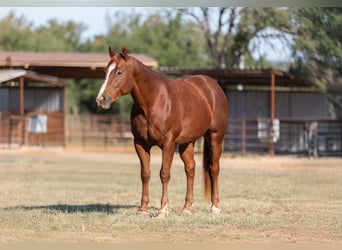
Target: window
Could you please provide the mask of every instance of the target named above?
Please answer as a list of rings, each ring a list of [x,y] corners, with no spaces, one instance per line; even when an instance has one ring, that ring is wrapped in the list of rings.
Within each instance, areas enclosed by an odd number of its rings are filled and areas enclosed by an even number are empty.
[[[40,115],[32,115],[29,117],[29,121],[28,125],[29,133],[37,133],[35,134],[47,133],[47,116],[43,114],[38,114]]]

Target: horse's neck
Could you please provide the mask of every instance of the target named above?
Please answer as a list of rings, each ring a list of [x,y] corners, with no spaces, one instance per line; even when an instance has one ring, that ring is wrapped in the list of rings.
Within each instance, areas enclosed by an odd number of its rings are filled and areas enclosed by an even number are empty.
[[[138,61],[134,61],[134,69],[135,79],[136,83],[131,93],[135,103],[136,103],[141,107],[147,109],[156,101],[156,98],[158,98],[160,89],[161,89],[160,82],[163,79],[159,79],[158,74]]]

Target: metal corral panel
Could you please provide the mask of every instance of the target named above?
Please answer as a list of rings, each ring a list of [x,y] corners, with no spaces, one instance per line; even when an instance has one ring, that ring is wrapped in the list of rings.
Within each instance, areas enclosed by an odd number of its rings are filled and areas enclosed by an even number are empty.
[[[62,112],[64,111],[63,107],[64,97],[63,89],[57,88],[42,88],[38,87],[34,88],[25,89],[24,96],[24,107],[25,111],[30,110],[38,110],[51,111]],[[9,102],[8,110],[11,111],[19,110],[20,103],[19,98],[19,88],[9,88],[9,97],[8,104]]]
[[[9,102],[9,89],[7,88],[0,88],[0,111],[4,111],[8,110]]]

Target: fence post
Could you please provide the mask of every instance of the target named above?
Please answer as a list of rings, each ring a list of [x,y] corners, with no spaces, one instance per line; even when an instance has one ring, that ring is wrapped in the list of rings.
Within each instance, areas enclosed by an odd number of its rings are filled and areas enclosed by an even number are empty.
[[[108,144],[107,146],[108,142],[108,138],[107,131],[105,131],[104,136],[104,147],[106,151]]]
[[[84,151],[85,147],[85,137],[84,128],[82,128],[82,148]]]
[[[246,154],[246,121],[244,118],[242,121],[242,153],[243,155]]]
[[[269,154],[272,156],[274,156],[274,152],[273,133],[273,122],[275,118],[275,74],[272,70],[271,75],[271,90],[270,113],[270,117],[269,136]]]

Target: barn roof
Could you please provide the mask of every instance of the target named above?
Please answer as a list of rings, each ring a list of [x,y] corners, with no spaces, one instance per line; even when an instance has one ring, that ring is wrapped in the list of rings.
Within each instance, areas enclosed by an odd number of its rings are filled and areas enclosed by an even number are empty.
[[[207,75],[219,80],[223,85],[245,85],[266,86],[270,85],[271,75],[274,74],[276,79],[276,85],[279,86],[301,87],[310,86],[303,78],[294,75],[280,70],[272,69],[244,69],[226,68],[220,69],[216,68],[212,69],[189,69],[167,68],[161,68],[160,71],[165,74],[177,76],[188,75],[202,74]]]
[[[60,53],[24,52],[4,51],[0,51],[0,68],[18,68],[32,70],[39,73],[56,76],[64,78],[104,78],[104,69],[107,65],[109,57],[107,53]],[[158,68],[158,60],[143,54],[130,54],[130,56],[134,57],[147,66],[153,68]]]
[[[27,70],[15,69],[7,69],[3,70],[0,70],[0,83],[2,83],[18,79],[22,77],[24,77],[26,81],[47,83],[58,87],[65,87],[66,85],[63,81],[58,78],[46,75],[40,74],[38,74],[32,71]]]

